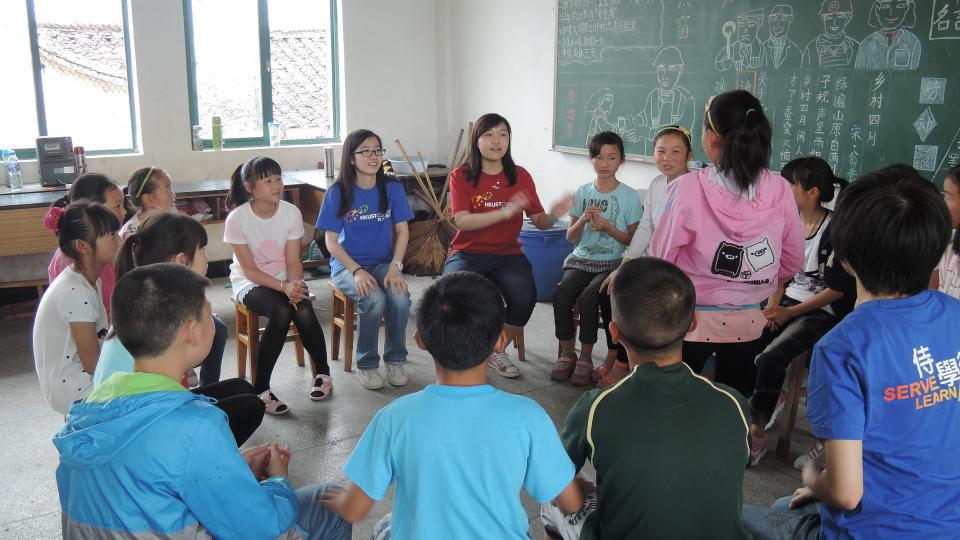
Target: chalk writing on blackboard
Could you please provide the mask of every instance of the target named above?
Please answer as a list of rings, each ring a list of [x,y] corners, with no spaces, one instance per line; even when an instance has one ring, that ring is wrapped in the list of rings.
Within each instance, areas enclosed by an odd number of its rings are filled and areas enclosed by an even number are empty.
[[[608,116],[612,111],[614,103],[614,93],[608,88],[602,88],[593,92],[587,102],[587,107],[586,111],[590,116],[591,120],[586,139],[586,144],[589,144],[589,140],[595,135],[603,131],[615,131],[617,126],[608,120]]]
[[[750,69],[756,69],[767,65],[767,61],[764,47],[759,38],[759,32],[764,16],[764,9],[757,8],[738,15],[736,19],[736,39],[732,41],[725,35],[727,42],[716,55],[715,62],[715,68],[719,71],[726,71],[732,68],[738,71]],[[729,22],[724,25],[725,30],[730,28]]]
[[[913,167],[919,171],[935,171],[938,152],[938,147],[933,145],[915,145],[914,150]]]
[[[917,22],[915,0],[874,0],[868,15],[868,25],[876,30],[861,41],[855,64],[855,69],[874,70],[916,70],[919,66],[921,51],[920,39],[907,28],[913,28]]]
[[[918,117],[913,124],[914,128],[923,143],[925,143],[931,132],[935,129],[938,124],[930,107],[928,106]]]
[[[923,77],[921,80],[921,86],[919,103],[931,105],[943,104],[945,99],[946,79],[944,78]]]
[[[928,40],[960,39],[960,4],[955,0],[934,0],[931,12],[931,22]]]
[[[672,124],[687,126],[693,126],[696,104],[692,93],[678,84],[683,73],[684,62],[680,50],[673,46],[665,47],[659,51],[653,63],[656,69],[658,86],[647,94],[643,110],[637,115],[628,119],[633,126],[626,131],[627,140],[638,143],[642,138],[652,142],[658,130],[665,125]]]
[[[814,66],[824,69],[850,68],[856,58],[860,43],[846,34],[846,28],[852,20],[854,14],[852,0],[822,0],[819,12],[823,25],[824,31],[807,44],[803,52],[802,65],[807,66]]]

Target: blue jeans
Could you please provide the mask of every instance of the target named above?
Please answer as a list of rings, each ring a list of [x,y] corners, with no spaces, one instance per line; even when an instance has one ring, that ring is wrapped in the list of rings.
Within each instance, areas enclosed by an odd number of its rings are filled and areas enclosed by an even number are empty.
[[[460,271],[467,271],[480,274],[491,280],[503,295],[506,305],[505,324],[522,327],[528,322],[536,305],[537,293],[531,264],[525,254],[503,255],[462,251],[458,251],[446,259],[443,271],[444,274]]]
[[[778,500],[770,507],[744,504],[742,514],[742,522],[746,531],[750,534],[754,540],[814,540],[820,538],[820,513],[821,503],[809,503],[797,509],[791,509],[787,506],[792,497],[788,496]]]
[[[357,345],[356,349],[358,369],[375,369],[379,366],[378,339],[381,320],[385,320],[386,332],[386,341],[383,359],[386,364],[401,364],[407,360],[407,350],[405,344],[405,334],[411,307],[411,300],[408,292],[398,293],[387,290],[384,281],[392,263],[385,263],[375,266],[365,266],[364,269],[374,277],[379,286],[364,297],[360,297],[353,274],[344,267],[339,270],[331,277],[334,285],[357,303],[358,313]]]
[[[210,352],[203,361],[200,367],[199,381],[201,386],[215,383],[219,381],[221,372],[221,367],[223,354],[228,336],[228,330],[226,325],[215,313],[212,317],[214,322],[215,329],[215,333]]]
[[[304,531],[309,540],[350,540],[352,532],[352,525],[328,509],[323,502],[323,497],[328,488],[337,487],[332,484],[317,484],[297,489],[296,494],[300,508],[297,520],[297,526]]]

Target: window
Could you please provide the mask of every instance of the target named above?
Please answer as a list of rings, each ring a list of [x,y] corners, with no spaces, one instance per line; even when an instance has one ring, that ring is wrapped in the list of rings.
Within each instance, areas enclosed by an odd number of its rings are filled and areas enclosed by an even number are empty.
[[[0,148],[15,148],[20,158],[35,158],[36,138],[41,135],[71,136],[75,146],[84,146],[88,154],[133,151],[137,146],[133,87],[130,71],[127,6],[126,0],[28,0],[19,2],[5,2],[0,24],[0,50],[4,51],[4,127],[0,136]]]
[[[265,146],[270,144],[270,122],[279,124],[281,145],[334,141],[338,133],[336,26],[335,0],[184,0],[191,124],[201,126],[205,147],[210,148],[212,117],[221,117],[224,142],[226,147]]]

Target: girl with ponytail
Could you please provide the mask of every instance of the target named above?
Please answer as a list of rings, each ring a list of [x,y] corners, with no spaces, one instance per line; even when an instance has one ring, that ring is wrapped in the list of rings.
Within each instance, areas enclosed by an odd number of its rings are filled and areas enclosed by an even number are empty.
[[[763,348],[761,337],[767,321],[761,310],[761,304],[798,272],[804,264],[804,234],[791,186],[785,179],[769,170],[772,130],[759,100],[747,91],[737,90],[710,97],[704,110],[701,145],[712,166],[683,175],[668,185],[666,209],[651,238],[650,254],[678,265],[693,281],[696,291],[698,321],[687,335],[683,347],[683,359],[698,374],[709,356],[716,354],[716,379],[746,396],[751,394],[755,385],[756,367],[753,360]]]
[[[60,236],[61,219],[68,205],[82,200],[87,200],[103,204],[117,219],[121,225],[132,211],[121,189],[106,176],[98,173],[88,173],[77,178],[72,184],[68,194],[54,202],[44,217],[43,222],[44,227]],[[110,299],[116,280],[113,263],[111,262],[104,267],[100,278],[102,285],[102,301],[109,319],[110,311]],[[58,248],[54,253],[48,267],[48,280],[51,284],[58,275],[73,264],[73,260]]]

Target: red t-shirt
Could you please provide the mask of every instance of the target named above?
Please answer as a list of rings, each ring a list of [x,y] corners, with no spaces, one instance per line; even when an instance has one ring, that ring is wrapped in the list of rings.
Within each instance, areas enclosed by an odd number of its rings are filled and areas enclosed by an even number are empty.
[[[532,178],[526,170],[521,167],[516,167],[517,179],[513,186],[509,185],[507,177],[503,172],[493,175],[482,173],[476,188],[467,178],[467,166],[456,168],[451,175],[450,186],[451,208],[453,216],[459,212],[481,213],[499,211],[500,207],[508,205],[511,198],[516,192],[525,191],[531,203],[524,211],[528,217],[544,212]],[[458,231],[451,243],[452,253],[462,250],[474,252],[502,254],[522,254],[518,238],[523,222],[521,214],[517,213],[508,219],[482,229],[473,231]]]

